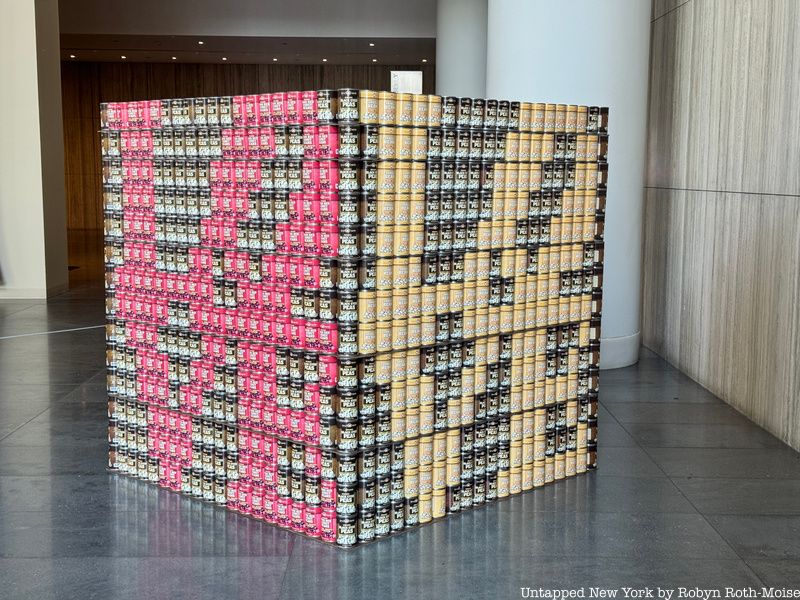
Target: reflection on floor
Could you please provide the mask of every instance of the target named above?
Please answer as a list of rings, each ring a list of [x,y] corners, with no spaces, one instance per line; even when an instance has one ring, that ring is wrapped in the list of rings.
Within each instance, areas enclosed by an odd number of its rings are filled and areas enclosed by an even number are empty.
[[[638,366],[601,373],[600,464],[597,472],[457,516],[366,547],[343,552],[248,519],[105,471],[106,451],[103,328],[79,329],[103,324],[102,266],[95,243],[84,243],[84,263],[72,273],[73,291],[47,302],[0,302],[0,587],[8,598],[315,598],[519,598],[520,587],[723,586],[800,585],[800,456],[645,349]],[[73,331],[44,335],[28,335],[65,328]]]

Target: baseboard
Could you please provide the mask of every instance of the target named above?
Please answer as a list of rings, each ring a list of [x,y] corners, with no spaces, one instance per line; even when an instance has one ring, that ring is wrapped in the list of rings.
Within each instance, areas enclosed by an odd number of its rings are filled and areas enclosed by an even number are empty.
[[[49,296],[47,290],[42,288],[0,288],[0,299],[18,300],[39,299],[45,299]]]
[[[632,365],[638,362],[641,339],[641,332],[637,331],[633,335],[609,338],[601,338],[600,353],[600,368],[603,370],[620,368]]]

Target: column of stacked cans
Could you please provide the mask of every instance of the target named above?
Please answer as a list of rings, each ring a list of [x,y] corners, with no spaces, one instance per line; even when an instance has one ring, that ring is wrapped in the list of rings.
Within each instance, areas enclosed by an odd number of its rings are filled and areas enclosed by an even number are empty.
[[[344,547],[363,542],[593,468],[596,458],[596,397],[605,192],[606,110],[595,108],[347,90],[107,104],[102,109],[106,246],[111,467]]]

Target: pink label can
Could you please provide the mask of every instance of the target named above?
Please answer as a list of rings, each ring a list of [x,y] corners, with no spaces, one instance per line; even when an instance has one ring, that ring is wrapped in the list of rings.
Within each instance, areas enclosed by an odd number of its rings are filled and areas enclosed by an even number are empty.
[[[320,156],[319,151],[319,128],[315,125],[305,125],[303,128],[303,140],[304,154],[305,158],[316,158]]]
[[[306,334],[305,349],[309,351],[318,351],[320,346],[319,337],[319,322],[315,320],[306,320]]]
[[[269,125],[271,122],[271,94],[260,94],[258,97],[258,111],[259,125]]]
[[[320,203],[318,220],[324,223],[338,223],[339,219],[339,193],[336,191],[328,191],[320,194]]]
[[[321,322],[319,329],[319,347],[322,352],[333,354],[338,353],[338,324],[334,322]]]
[[[320,222],[320,196],[319,192],[315,191],[313,192],[304,192],[302,199],[302,220],[310,222]]]
[[[302,187],[304,192],[319,192],[321,183],[321,170],[319,161],[313,160],[304,160],[302,168]]]
[[[331,387],[338,385],[338,361],[336,357],[323,355],[319,357],[319,377],[320,385]]]
[[[320,245],[320,252],[321,256],[330,257],[338,257],[339,247],[339,235],[338,224],[332,223],[326,223],[321,226]]]
[[[316,255],[320,253],[321,235],[321,226],[317,223],[303,223],[303,253],[310,255]]]
[[[320,285],[320,268],[319,259],[311,257],[305,257],[303,260],[303,276],[302,283],[303,287],[313,289],[318,289]]]
[[[286,124],[286,102],[287,96],[286,92],[277,92],[271,94],[271,110],[270,112],[271,116],[270,120],[273,125],[282,125]]]
[[[317,122],[317,92],[313,90],[311,91],[303,91],[301,97],[302,106],[301,111],[303,124],[312,124]]]
[[[285,124],[301,124],[302,106],[302,92],[296,91],[286,92],[285,113],[286,117]]]
[[[337,162],[333,160],[320,160],[320,171],[319,188],[321,192],[334,191],[338,190],[339,176],[339,166]]]
[[[317,155],[321,158],[337,159],[339,155],[339,148],[338,127],[331,125],[324,125],[318,127]]]

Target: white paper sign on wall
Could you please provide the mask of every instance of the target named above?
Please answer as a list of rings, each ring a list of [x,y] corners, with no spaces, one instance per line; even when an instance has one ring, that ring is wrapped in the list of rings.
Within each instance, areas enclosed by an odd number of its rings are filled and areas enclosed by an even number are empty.
[[[391,92],[421,94],[422,92],[422,71],[391,71]]]

